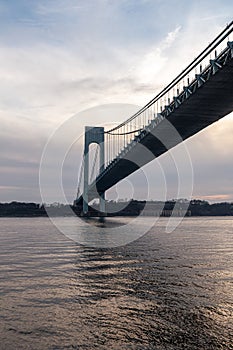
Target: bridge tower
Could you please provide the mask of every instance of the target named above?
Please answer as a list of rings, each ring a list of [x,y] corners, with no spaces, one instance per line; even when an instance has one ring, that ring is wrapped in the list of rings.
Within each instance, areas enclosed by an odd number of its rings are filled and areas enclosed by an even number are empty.
[[[104,143],[104,127],[94,127],[86,126],[85,129],[85,134],[84,157],[84,179],[83,202],[83,212],[85,216],[88,212],[88,203],[89,181],[89,148],[90,144],[95,143],[99,145],[99,162],[100,166],[99,169],[99,173],[101,173],[104,169],[105,152]],[[105,212],[105,194],[104,192],[99,194],[100,204],[100,210],[101,212]]]

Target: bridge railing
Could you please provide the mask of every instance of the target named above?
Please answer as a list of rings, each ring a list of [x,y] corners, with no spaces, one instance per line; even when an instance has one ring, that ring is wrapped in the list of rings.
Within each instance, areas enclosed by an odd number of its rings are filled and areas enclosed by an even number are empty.
[[[120,154],[122,150],[126,148],[150,123],[161,115],[166,116],[171,108],[171,106],[181,103],[182,97],[190,92],[189,88],[198,82],[199,79],[201,83],[202,76],[213,66],[229,47],[227,43],[230,42],[230,35],[233,30],[233,21],[232,21],[181,73],[147,104],[136,113],[119,125],[105,132],[105,141],[106,167]]]

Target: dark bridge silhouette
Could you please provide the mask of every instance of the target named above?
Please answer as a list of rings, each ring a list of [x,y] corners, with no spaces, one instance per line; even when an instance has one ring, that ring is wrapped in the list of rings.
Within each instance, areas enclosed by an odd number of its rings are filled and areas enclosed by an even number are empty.
[[[79,189],[75,202],[76,206],[83,204],[84,213],[88,212],[88,202],[100,196],[101,210],[104,211],[104,195],[105,191],[155,158],[160,156],[168,150],[230,113],[233,109],[233,42],[228,39],[233,30],[233,21],[212,41],[207,48],[200,53],[196,59],[192,62],[164,89],[152,100],[135,114],[119,125],[107,131],[102,128],[86,128],[85,138],[89,140],[86,145],[83,159],[84,165],[84,190],[80,189],[83,171],[80,172]],[[99,143],[101,163],[97,170],[97,174],[93,171],[94,177],[89,178],[89,168],[88,147],[91,142]],[[93,168],[95,170],[97,153],[93,162]]]

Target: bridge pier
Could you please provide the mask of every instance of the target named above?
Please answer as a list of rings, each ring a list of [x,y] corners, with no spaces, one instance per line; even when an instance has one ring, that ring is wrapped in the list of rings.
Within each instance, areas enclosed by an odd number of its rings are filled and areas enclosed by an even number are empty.
[[[105,213],[106,209],[105,204],[105,192],[104,192],[100,194],[100,211],[103,213]]]
[[[90,144],[95,143],[99,145],[99,174],[103,171],[105,167],[104,163],[105,159],[104,136],[104,127],[94,127],[86,126],[85,129],[85,134],[84,157],[84,180],[83,203],[83,213],[86,217],[88,214],[88,204],[89,198],[88,200],[89,184],[89,148]],[[100,210],[103,214],[105,211],[105,192],[99,193],[101,194],[96,193],[98,196],[100,202],[99,206]]]

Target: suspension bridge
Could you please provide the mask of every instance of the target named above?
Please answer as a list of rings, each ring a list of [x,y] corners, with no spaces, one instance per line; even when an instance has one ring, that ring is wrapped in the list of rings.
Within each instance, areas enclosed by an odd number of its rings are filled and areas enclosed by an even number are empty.
[[[100,212],[105,213],[105,192],[120,181],[134,172],[144,165],[163,154],[179,143],[194,135],[211,124],[233,111],[233,41],[229,40],[233,29],[233,20],[187,67],[147,104],[124,122],[108,130],[101,127],[85,127],[85,142],[83,159],[78,182],[78,190],[74,205],[82,205],[84,215],[88,215],[88,203],[95,198],[100,198]],[[98,143],[95,155],[92,160],[92,169],[90,170],[89,146],[93,143]]]

